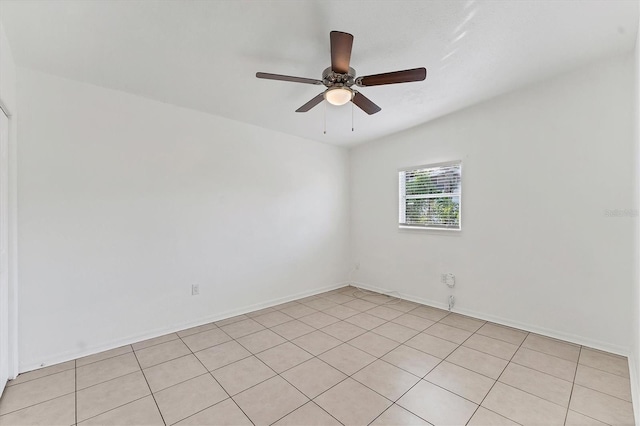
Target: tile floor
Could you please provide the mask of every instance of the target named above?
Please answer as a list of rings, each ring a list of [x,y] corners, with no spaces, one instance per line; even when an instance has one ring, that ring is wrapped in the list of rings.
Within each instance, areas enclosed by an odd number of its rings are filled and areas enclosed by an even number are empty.
[[[364,294],[352,286],[171,334],[23,374],[9,383],[0,402],[0,425],[252,425],[441,425],[624,425],[634,424],[627,359],[622,357],[406,301],[394,301],[383,295]]]

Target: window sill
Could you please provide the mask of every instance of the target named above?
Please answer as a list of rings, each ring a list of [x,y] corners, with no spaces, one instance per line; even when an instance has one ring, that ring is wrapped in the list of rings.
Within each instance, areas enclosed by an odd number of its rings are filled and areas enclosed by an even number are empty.
[[[450,234],[460,233],[461,229],[448,228],[426,227],[417,226],[403,225],[399,225],[398,228],[400,230],[411,230],[428,231],[437,233]]]

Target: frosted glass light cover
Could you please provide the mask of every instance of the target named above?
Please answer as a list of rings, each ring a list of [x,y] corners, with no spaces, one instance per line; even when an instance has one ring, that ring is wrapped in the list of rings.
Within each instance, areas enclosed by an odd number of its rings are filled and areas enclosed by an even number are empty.
[[[344,88],[336,88],[334,89],[330,89],[325,92],[324,97],[330,104],[338,106],[343,105],[350,101],[352,98],[352,91],[348,89]]]

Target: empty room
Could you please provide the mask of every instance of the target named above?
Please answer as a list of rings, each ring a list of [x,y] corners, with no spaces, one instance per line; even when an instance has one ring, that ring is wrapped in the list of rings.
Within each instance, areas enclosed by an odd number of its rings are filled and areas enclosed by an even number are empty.
[[[476,425],[640,425],[640,73],[639,2],[635,0],[343,0],[0,0],[0,425]]]

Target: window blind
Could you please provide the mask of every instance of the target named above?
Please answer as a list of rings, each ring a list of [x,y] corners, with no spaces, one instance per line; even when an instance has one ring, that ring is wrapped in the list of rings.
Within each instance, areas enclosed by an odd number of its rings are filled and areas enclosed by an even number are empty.
[[[446,229],[460,229],[461,169],[461,162],[418,167],[399,171],[399,224],[403,226]]]

